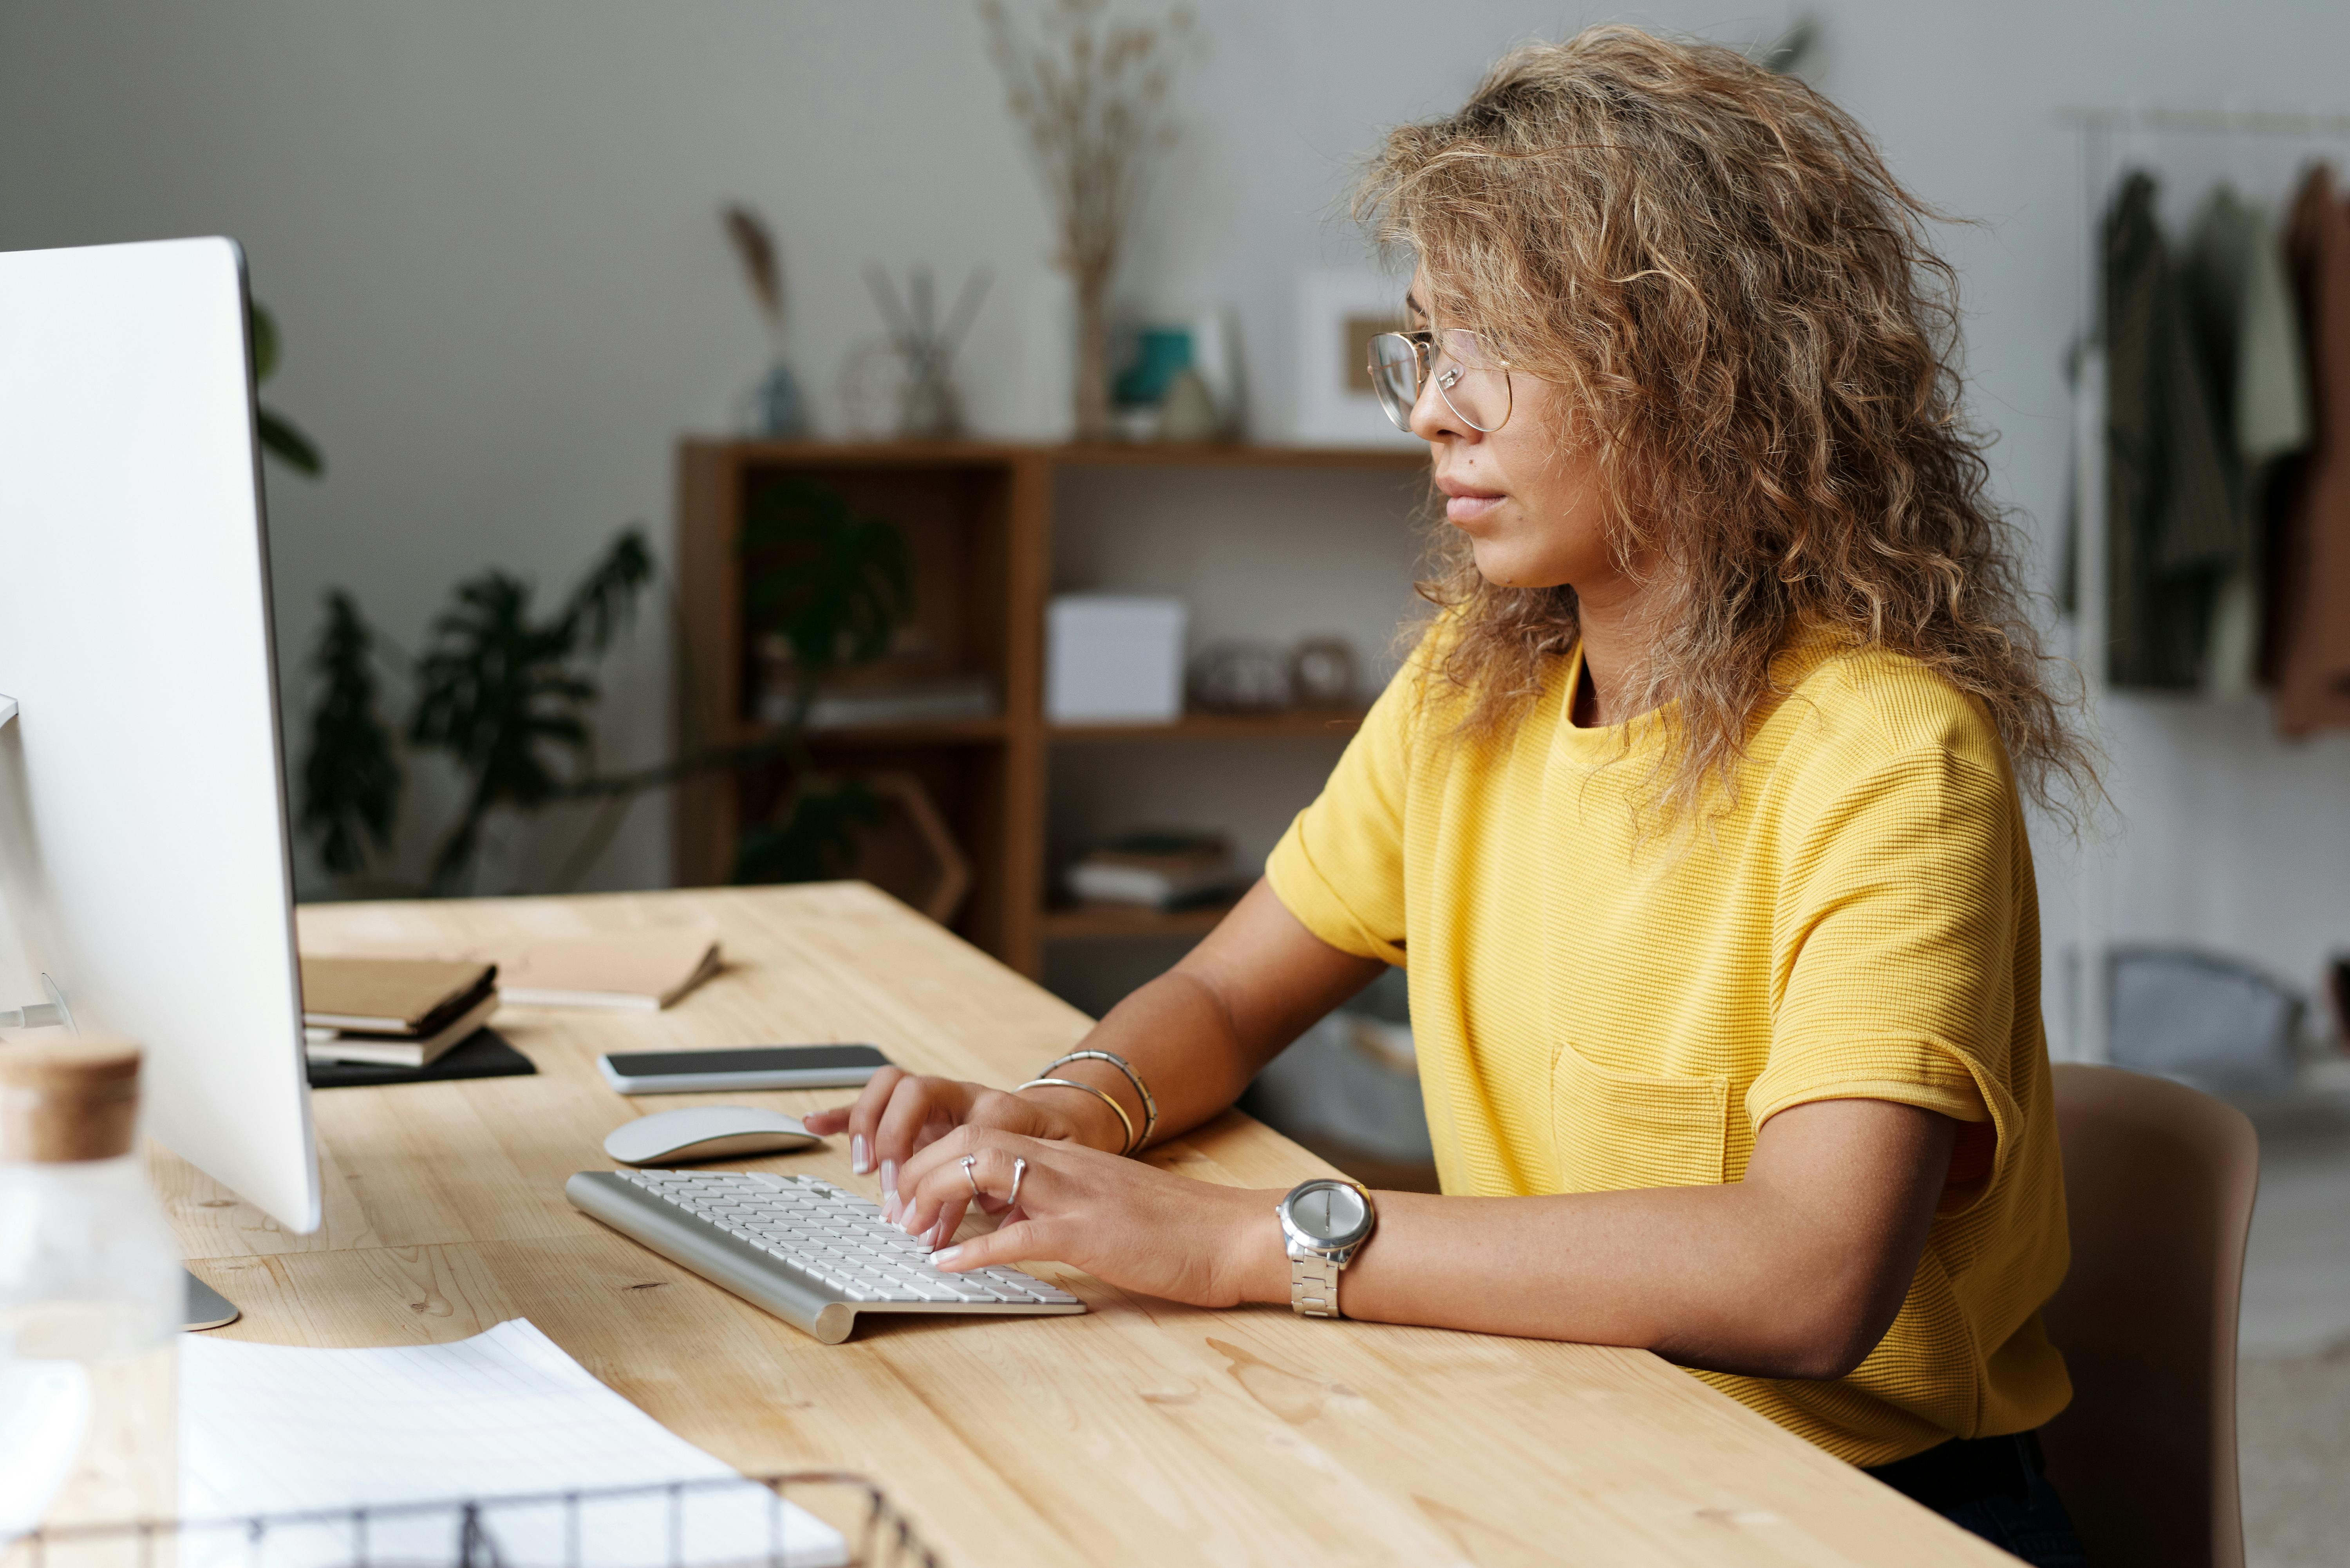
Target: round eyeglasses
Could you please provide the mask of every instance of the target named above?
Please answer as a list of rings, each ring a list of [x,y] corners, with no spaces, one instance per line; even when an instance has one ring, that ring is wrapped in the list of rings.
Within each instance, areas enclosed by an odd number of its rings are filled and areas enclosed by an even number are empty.
[[[1458,329],[1379,334],[1369,339],[1369,373],[1380,404],[1397,428],[1410,431],[1412,413],[1426,384],[1432,379],[1442,400],[1454,416],[1480,433],[1492,433],[1507,422],[1513,409],[1513,389],[1506,362],[1485,352],[1474,333]]]

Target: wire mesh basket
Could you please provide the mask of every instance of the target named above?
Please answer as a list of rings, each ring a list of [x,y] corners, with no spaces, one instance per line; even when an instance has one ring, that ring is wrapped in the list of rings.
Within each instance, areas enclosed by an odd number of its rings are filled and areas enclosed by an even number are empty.
[[[52,1525],[10,1542],[0,1535],[0,1568],[940,1568],[940,1561],[886,1494],[865,1478],[842,1472],[796,1472],[756,1478],[722,1478],[523,1495],[380,1504],[213,1519]]]

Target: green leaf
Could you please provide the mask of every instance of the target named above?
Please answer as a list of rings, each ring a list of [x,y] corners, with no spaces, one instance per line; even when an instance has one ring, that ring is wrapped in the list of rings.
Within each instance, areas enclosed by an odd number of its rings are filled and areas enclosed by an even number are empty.
[[[1790,26],[1775,39],[1758,47],[1752,57],[1765,70],[1776,75],[1788,75],[1795,71],[1818,40],[1821,24],[1815,16],[1806,14],[1797,16]]]
[[[283,416],[265,407],[256,408],[257,436],[265,451],[301,473],[315,478],[324,474],[324,459],[313,441]],[[260,303],[248,301],[248,317],[255,387],[266,382],[277,370],[281,357],[281,337],[273,315]]]
[[[753,630],[778,632],[791,647],[807,693],[823,674],[876,660],[889,651],[897,628],[913,610],[912,556],[902,532],[888,520],[857,513],[837,489],[815,480],[795,477],[758,488],[749,498],[738,549],[751,567],[746,585],[746,606]]]
[[[256,385],[267,381],[277,368],[280,352],[280,341],[274,317],[267,308],[255,301],[249,303],[249,327],[254,359],[254,373]]]
[[[630,618],[638,594],[654,576],[654,566],[641,524],[631,526],[618,536],[604,560],[598,564],[577,588],[565,615],[565,625],[577,628],[584,626],[589,649],[599,653],[608,646],[614,632]]]
[[[583,652],[601,652],[653,572],[640,530],[625,532],[551,622],[534,618],[530,587],[499,569],[489,569],[455,585],[452,604],[433,622],[430,644],[417,664],[417,700],[407,730],[411,745],[447,752],[469,782],[466,806],[434,856],[431,882],[437,892],[461,891],[467,883],[487,815],[501,807],[529,811],[570,794],[593,764],[592,714],[601,689],[579,663]]]
[[[403,781],[390,735],[378,711],[373,636],[348,592],[333,589],[327,597],[327,618],[309,662],[324,681],[310,719],[308,745],[302,764],[301,829],[316,838],[322,863],[337,876],[350,876],[366,868],[370,840],[379,851],[390,848]]]
[[[256,432],[261,444],[265,451],[298,472],[314,478],[322,476],[324,469],[323,458],[308,437],[267,407],[256,406]]]

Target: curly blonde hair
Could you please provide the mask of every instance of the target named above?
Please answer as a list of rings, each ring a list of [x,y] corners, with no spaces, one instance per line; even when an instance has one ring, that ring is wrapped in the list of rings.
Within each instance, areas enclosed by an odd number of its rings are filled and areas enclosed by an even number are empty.
[[[1383,245],[1417,258],[1433,317],[1472,328],[1518,371],[1562,385],[1575,429],[1555,434],[1589,451],[1608,498],[1607,540],[1617,562],[1646,573],[1658,604],[1650,656],[1631,693],[1633,711],[1674,704],[1651,797],[1669,818],[1698,804],[1717,783],[1727,803],[1754,718],[1775,699],[1772,659],[1800,625],[1918,661],[1980,702],[1996,725],[2024,791],[2062,816],[2097,785],[2094,759],[2073,732],[2025,605],[2013,529],[1986,494],[1985,436],[1961,416],[1954,273],[1927,241],[1931,211],[1903,189],[1852,119],[1798,79],[1773,75],[1730,49],[1601,26],[1561,44],[1523,46],[1500,60],[1457,114],[1390,130],[1357,191],[1356,210]],[[1463,693],[1464,724],[1490,731],[1538,694],[1577,636],[1574,589],[1505,587],[1485,581],[1456,534],[1420,591],[1455,621],[1437,667]]]

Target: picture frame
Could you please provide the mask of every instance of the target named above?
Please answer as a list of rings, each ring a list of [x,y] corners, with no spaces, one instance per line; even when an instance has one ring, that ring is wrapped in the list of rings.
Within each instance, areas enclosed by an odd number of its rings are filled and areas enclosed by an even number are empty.
[[[1404,447],[1418,444],[1418,438],[1394,426],[1379,405],[1368,376],[1368,338],[1378,332],[1401,329],[1405,281],[1371,268],[1319,268],[1300,275],[1297,291],[1299,374],[1297,439],[1305,444]]]

